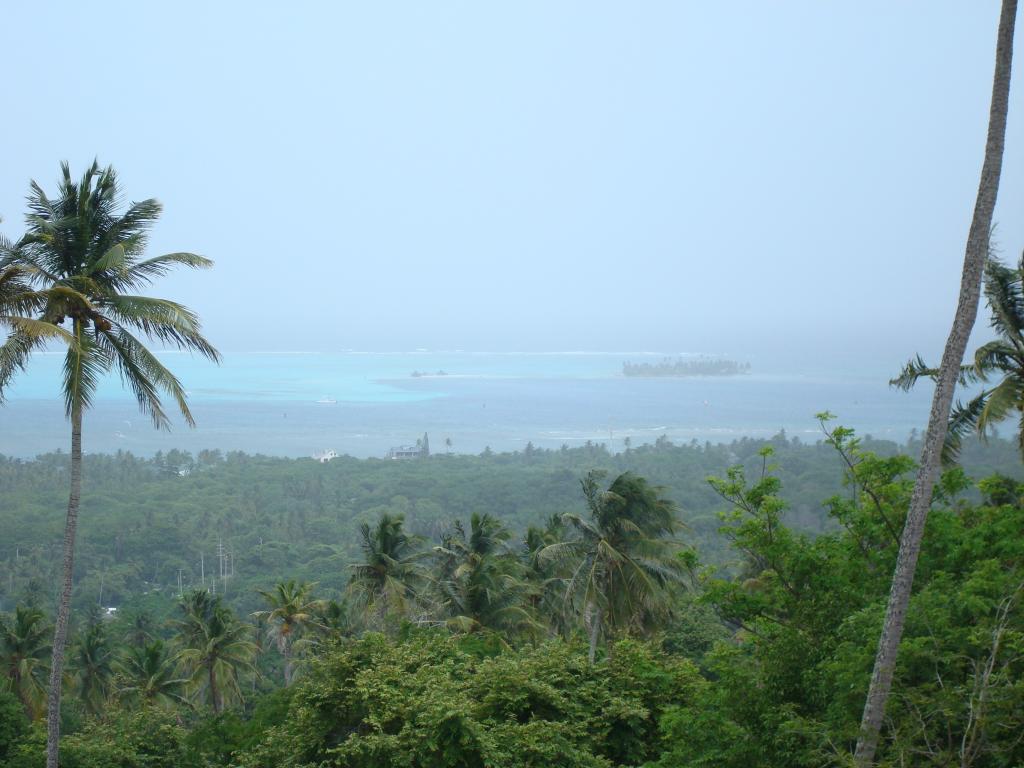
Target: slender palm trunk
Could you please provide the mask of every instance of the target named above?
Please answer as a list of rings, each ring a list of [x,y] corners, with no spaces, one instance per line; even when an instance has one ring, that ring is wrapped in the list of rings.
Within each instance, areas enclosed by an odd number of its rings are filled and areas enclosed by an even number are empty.
[[[18,698],[24,709],[29,722],[35,720],[35,708],[28,692],[24,688],[21,675],[16,665],[14,665],[9,676],[12,688],[16,693]]]
[[[1006,126],[1017,0],[1003,0],[997,41],[996,60],[985,155],[973,218],[968,237],[958,306],[944,352],[935,389],[920,465],[901,540],[886,613],[855,752],[855,764],[861,768],[873,765],[886,703],[890,690],[922,539],[948,426],[949,413],[961,363],[977,313],[982,275],[990,244],[990,235],[1001,170]]]
[[[590,630],[588,660],[591,666],[595,663],[598,641],[600,636],[602,621],[602,610],[597,606],[592,604],[589,609],[590,615]]]
[[[379,626],[379,630],[383,633],[388,634],[387,630],[388,600],[388,595],[386,587],[382,587],[378,594],[377,619]]]
[[[281,650],[284,661],[284,681],[285,687],[289,687],[292,682],[294,674],[293,664],[291,656],[291,648],[289,642],[284,642]]]
[[[53,644],[47,715],[47,768],[58,768],[61,690],[72,589],[75,541],[81,491],[82,435],[82,407],[80,402],[74,402],[71,415],[72,430],[71,451],[71,483],[63,546],[63,576]]]
[[[215,663],[210,663],[208,670],[208,679],[212,704],[215,714],[220,714],[222,709],[221,694],[217,684],[215,668]]]

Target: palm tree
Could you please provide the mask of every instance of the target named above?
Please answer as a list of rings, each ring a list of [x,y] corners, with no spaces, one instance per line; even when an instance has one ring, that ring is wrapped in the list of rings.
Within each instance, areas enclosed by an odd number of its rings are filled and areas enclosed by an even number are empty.
[[[543,554],[546,547],[565,541],[566,531],[565,521],[558,515],[552,515],[543,528],[534,526],[529,527],[523,541],[523,554],[526,579],[531,586],[528,596],[529,603],[534,613],[544,619],[553,633],[568,638],[572,629],[564,610],[564,595],[569,572],[564,563],[557,563]]]
[[[599,638],[608,630],[643,631],[660,622],[667,613],[669,587],[683,580],[684,570],[676,556],[676,547],[672,535],[678,527],[675,505],[661,495],[661,489],[650,486],[644,479],[627,472],[621,475],[604,491],[599,487],[606,473],[593,470],[580,482],[590,515],[567,514],[562,517],[575,535],[572,539],[547,546],[542,551],[542,558],[571,566],[566,589],[566,607],[582,617],[589,634],[589,661],[594,664]]]
[[[177,663],[171,656],[162,640],[153,640],[140,646],[136,645],[129,646],[125,656],[116,663],[120,681],[117,690],[119,696],[148,705],[170,708],[188,703],[183,693],[189,679],[176,676]]]
[[[991,326],[1000,337],[983,345],[976,350],[972,364],[961,366],[959,384],[987,384],[994,378],[999,378],[999,383],[984,389],[965,404],[958,403],[952,409],[948,424],[948,431],[943,450],[943,461],[948,464],[957,458],[964,434],[974,430],[982,438],[991,427],[1015,414],[1017,418],[1017,437],[1019,449],[1024,457],[1024,258],[1015,269],[1011,269],[990,257],[985,266],[984,294],[991,312]],[[889,383],[904,390],[910,390],[921,377],[937,378],[940,370],[927,366],[918,355],[906,364],[899,376]]]
[[[178,264],[199,269],[211,266],[211,261],[191,253],[173,253],[142,260],[148,232],[160,215],[161,205],[153,198],[133,204],[121,213],[117,176],[112,167],[101,169],[95,161],[76,185],[65,162],[56,198],[51,199],[33,180],[28,198],[27,233],[15,244],[0,252],[0,269],[19,268],[39,287],[44,301],[36,319],[58,326],[70,321],[70,339],[62,376],[65,411],[71,423],[71,459],[70,488],[63,547],[63,578],[54,635],[48,710],[47,768],[57,768],[61,687],[72,586],[74,553],[81,484],[82,420],[102,375],[115,367],[134,394],[141,410],[150,416],[158,429],[170,426],[160,398],[162,392],[173,399],[188,425],[194,424],[181,383],[144,344],[140,337],[196,352],[216,362],[220,355],[201,334],[198,316],[180,304],[134,293]],[[18,326],[0,349],[0,388],[7,383],[4,373],[16,371],[39,344],[39,337]]]
[[[8,689],[17,696],[29,718],[34,720],[40,712],[45,693],[46,661],[51,649],[47,641],[51,630],[45,621],[44,614],[38,608],[17,606],[13,617],[0,616],[0,669]]]
[[[310,599],[310,595],[316,584],[304,582],[298,583],[294,580],[277,583],[272,591],[258,591],[270,606],[270,610],[256,612],[254,616],[268,624],[267,634],[275,643],[284,660],[284,681],[286,687],[291,685],[294,675],[294,663],[292,654],[295,642],[303,630],[316,624],[319,613],[322,609],[323,601]]]
[[[129,628],[124,637],[124,642],[136,647],[142,647],[154,640],[154,622],[152,614],[146,611],[140,611],[132,615],[129,620]]]
[[[422,581],[422,574],[417,562],[425,555],[420,548],[420,538],[406,533],[404,529],[404,516],[383,514],[375,527],[363,522],[360,527],[361,547],[365,561],[352,565],[353,572],[349,585],[349,592],[379,629],[385,629],[388,616],[405,616],[417,595],[417,590]]]
[[[887,608],[865,704],[854,759],[857,768],[866,768],[873,764],[891,685],[934,485],[940,464],[953,397],[967,344],[976,318],[983,269],[990,250],[990,236],[1002,165],[1009,98],[1014,30],[1018,0],[1003,0],[997,37],[995,67],[985,152],[975,206],[966,246],[959,300],[938,373],[918,472],[900,542]]]
[[[217,715],[222,711],[229,695],[241,700],[238,673],[240,669],[249,668],[256,650],[255,644],[247,639],[251,628],[239,621],[229,609],[223,605],[219,596],[212,596],[201,590],[195,590],[183,597],[180,607],[185,616],[178,622],[180,650],[176,657],[191,673],[192,680]]]
[[[343,602],[330,599],[319,603],[314,627],[323,635],[330,637],[341,637],[350,634],[351,628],[347,605]]]
[[[509,530],[491,515],[474,513],[471,517],[469,536],[460,522],[456,522],[434,552],[439,567],[433,586],[438,598],[438,612],[449,627],[463,632],[488,630],[504,633],[535,629],[536,625],[529,611],[527,594],[529,586],[522,578],[523,567],[508,550]]]
[[[77,694],[89,714],[97,715],[102,712],[110,692],[113,673],[112,663],[114,659],[102,622],[94,622],[89,624],[73,647],[69,665]]]
[[[353,632],[353,623],[349,613],[348,605],[344,602],[329,599],[318,601],[314,616],[308,627],[313,630],[294,643],[293,648],[297,651],[301,648],[304,653],[317,654],[328,645],[341,638],[351,636]]]

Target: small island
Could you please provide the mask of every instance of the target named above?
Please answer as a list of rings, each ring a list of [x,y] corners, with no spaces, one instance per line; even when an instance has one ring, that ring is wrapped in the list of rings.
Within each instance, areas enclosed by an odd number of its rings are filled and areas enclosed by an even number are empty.
[[[623,363],[622,374],[628,377],[685,377],[708,376],[730,376],[750,373],[750,364],[717,358],[680,359],[666,358],[658,363],[635,363],[627,361]]]
[[[446,376],[449,374],[443,370],[439,370],[434,373],[424,371],[414,370],[410,375],[415,378],[423,377],[440,376]]]

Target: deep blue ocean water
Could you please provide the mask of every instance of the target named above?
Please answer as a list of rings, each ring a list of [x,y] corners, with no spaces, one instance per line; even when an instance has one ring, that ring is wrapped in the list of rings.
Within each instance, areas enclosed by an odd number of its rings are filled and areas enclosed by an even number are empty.
[[[768,437],[781,430],[812,442],[821,436],[814,414],[827,409],[860,433],[901,441],[925,423],[931,390],[924,384],[910,394],[889,389],[886,379],[896,371],[850,369],[833,371],[758,370],[744,376],[687,378],[626,378],[621,375],[622,361],[658,361],[660,353],[486,354],[420,351],[409,353],[252,353],[226,356],[220,367],[186,354],[165,353],[160,356],[185,384],[198,426],[190,430],[178,420],[170,433],[155,431],[115,375],[103,382],[85,424],[84,448],[88,452],[113,452],[121,448],[143,456],[176,448],[195,452],[203,448],[303,457],[327,449],[362,457],[384,455],[389,447],[412,443],[428,432],[433,452],[444,451],[447,438],[456,452],[520,450],[530,441],[537,447],[575,446],[590,440],[620,451],[627,436],[635,446],[665,436],[674,441],[728,442],[741,436]],[[9,391],[7,404],[0,408],[0,454],[27,457],[55,449],[68,450],[69,435],[57,384],[63,359],[57,355],[39,355]],[[413,378],[414,371],[432,374]]]

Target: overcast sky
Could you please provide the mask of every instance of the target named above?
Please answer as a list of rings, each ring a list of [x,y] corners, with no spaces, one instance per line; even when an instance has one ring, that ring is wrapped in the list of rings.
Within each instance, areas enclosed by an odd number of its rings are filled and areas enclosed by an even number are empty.
[[[916,350],[936,359],[952,314],[985,137],[998,11],[997,0],[946,2],[588,2],[442,3],[5,3],[0,57],[3,99],[0,228],[11,237],[20,234],[29,178],[53,190],[60,160],[69,160],[76,176],[94,156],[117,167],[128,198],[158,197],[166,207],[150,251],[193,250],[216,260],[213,272],[181,274],[155,285],[152,293],[182,300],[200,312],[213,341],[229,351],[278,349],[681,350],[902,360]],[[999,210],[998,239],[1007,258],[1016,259],[1024,243],[1020,66],[1016,68]]]

